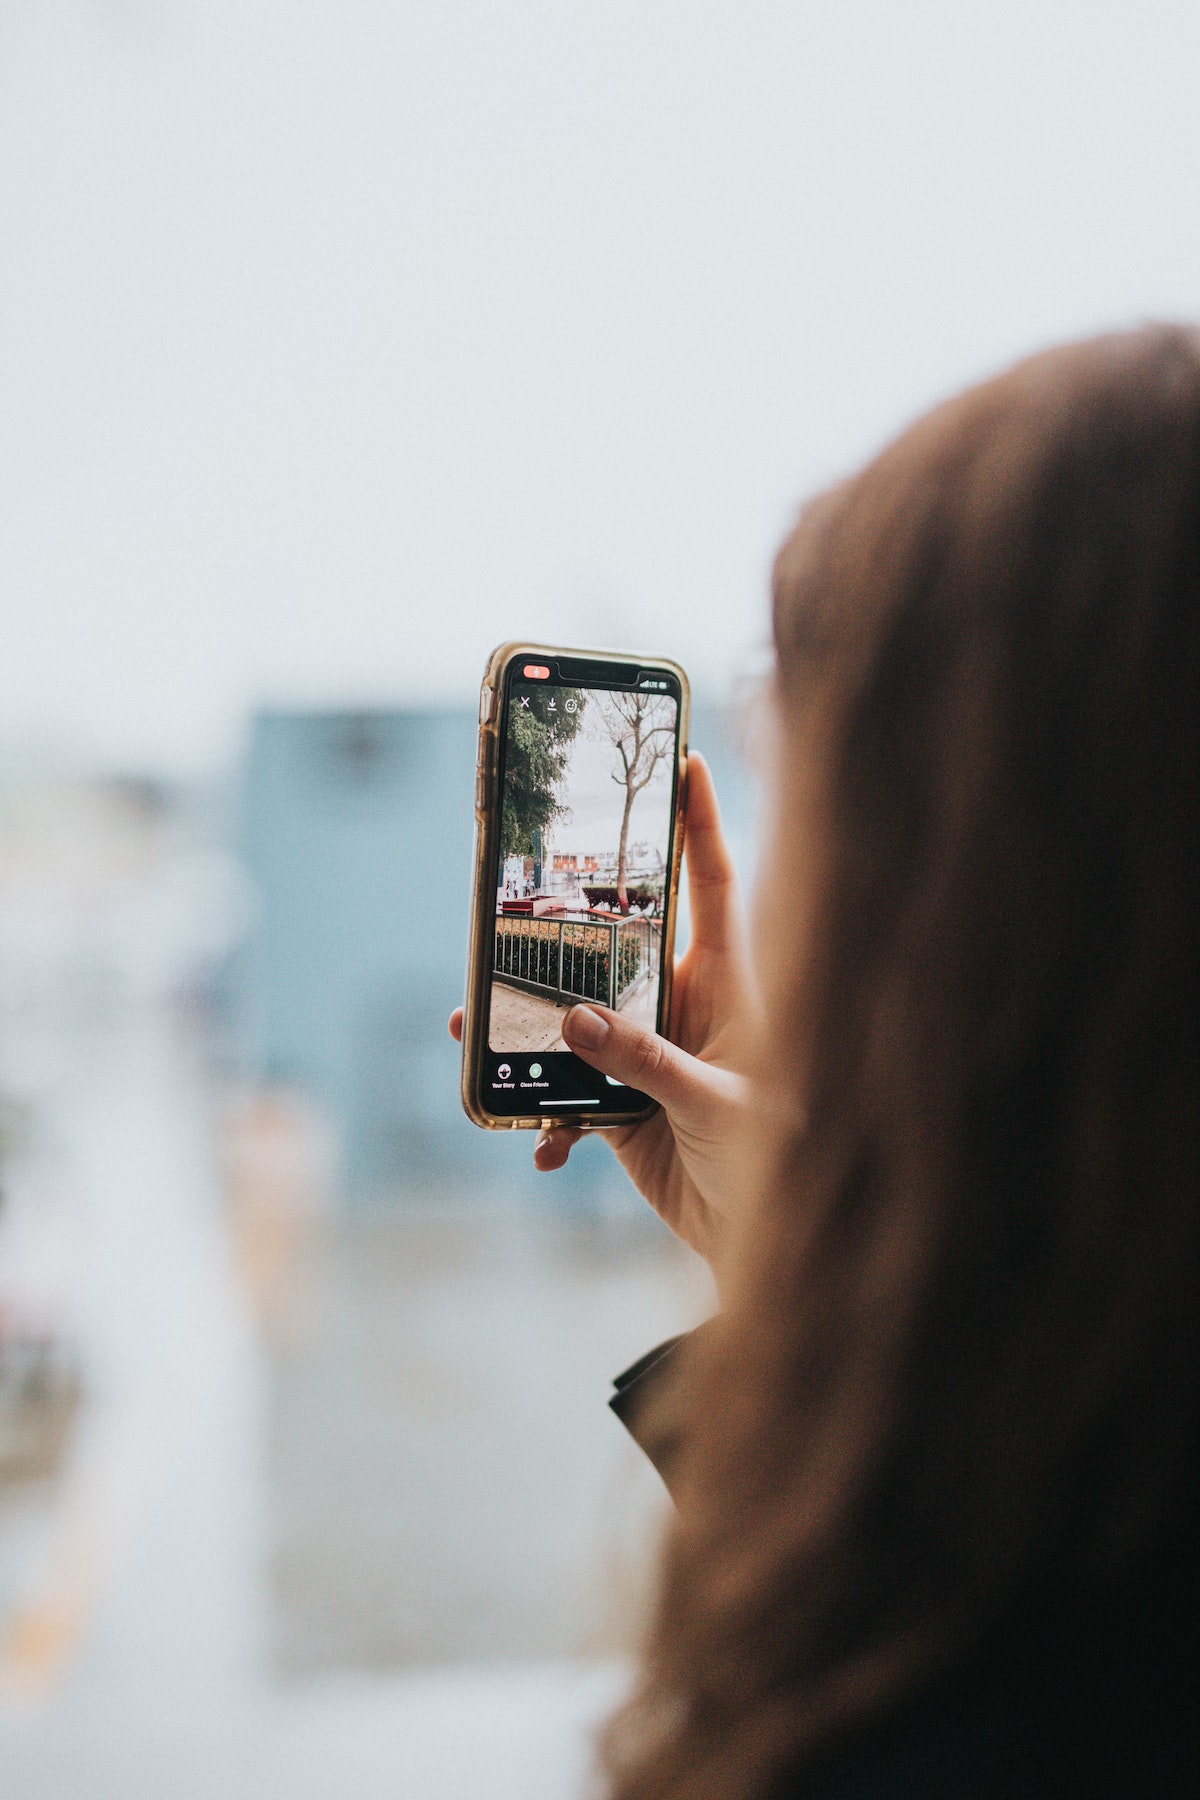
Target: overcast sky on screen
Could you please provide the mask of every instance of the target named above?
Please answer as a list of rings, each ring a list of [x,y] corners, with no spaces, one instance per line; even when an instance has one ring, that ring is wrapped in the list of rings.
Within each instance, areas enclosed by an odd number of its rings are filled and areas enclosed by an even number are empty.
[[[1050,340],[1153,315],[1200,316],[1200,6],[1178,3],[738,0],[738,4],[458,0],[0,0],[0,739],[62,744],[113,765],[199,770],[231,756],[253,705],[467,698],[492,644],[509,635],[671,654],[714,693],[765,638],[769,559],[798,502],[948,390]]]
[[[608,695],[594,689],[588,696],[580,732],[569,744],[567,765],[558,792],[568,811],[545,834],[546,854],[593,854],[617,851],[625,796],[621,762],[613,741],[614,735],[628,739],[628,726],[617,716]],[[666,864],[671,812],[673,755],[667,754],[655,764],[645,785],[637,792],[630,815],[630,845],[645,843],[654,848]],[[676,708],[673,699],[658,700],[648,724],[675,724]],[[536,693],[531,697],[534,710],[542,711],[544,703]],[[638,776],[646,772],[647,757],[643,751]]]

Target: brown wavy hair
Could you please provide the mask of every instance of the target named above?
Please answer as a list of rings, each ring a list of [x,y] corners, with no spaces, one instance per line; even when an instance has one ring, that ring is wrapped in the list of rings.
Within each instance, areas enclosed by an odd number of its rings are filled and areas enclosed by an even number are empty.
[[[782,852],[810,870],[813,921],[796,934],[782,900],[768,922],[783,961],[769,995],[758,1126],[766,1145],[726,1310],[686,1370],[689,1441],[640,1687],[606,1738],[615,1800],[738,1800],[801,1792],[846,1742],[1006,1643],[1037,1644],[1047,1660],[1108,1641],[1118,1657],[1169,1660],[1185,1636],[1195,1648],[1200,1252],[1198,981],[1200,602],[1200,334],[1155,326],[1044,353],[937,409],[803,517],[775,565],[774,613],[783,764]]]

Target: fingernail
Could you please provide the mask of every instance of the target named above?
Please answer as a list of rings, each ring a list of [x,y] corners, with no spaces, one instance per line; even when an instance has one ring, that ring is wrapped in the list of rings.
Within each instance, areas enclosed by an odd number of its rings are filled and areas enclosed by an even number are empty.
[[[583,1048],[597,1050],[604,1044],[610,1029],[608,1021],[602,1016],[586,1006],[576,1006],[568,1013],[564,1022],[564,1034],[568,1040]]]

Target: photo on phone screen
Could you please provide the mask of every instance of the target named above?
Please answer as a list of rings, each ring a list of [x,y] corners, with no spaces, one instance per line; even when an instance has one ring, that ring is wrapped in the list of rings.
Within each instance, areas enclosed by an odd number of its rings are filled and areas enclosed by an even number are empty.
[[[645,1098],[598,1075],[569,1052],[562,1037],[563,1016],[577,1002],[599,1002],[653,1030],[660,1027],[663,936],[672,865],[680,705],[677,679],[663,670],[614,669],[609,679],[578,679],[572,664],[551,661],[510,666],[500,740],[498,852],[495,867],[494,940],[486,1033],[489,1107],[528,1114],[550,1107],[617,1110],[642,1103]]]

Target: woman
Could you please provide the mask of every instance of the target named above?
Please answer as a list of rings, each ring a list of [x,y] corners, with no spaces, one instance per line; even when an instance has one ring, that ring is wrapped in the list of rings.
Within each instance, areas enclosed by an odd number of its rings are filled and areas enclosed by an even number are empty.
[[[652,1121],[612,1138],[632,1177],[670,1224],[714,1262],[723,1306],[717,1322],[644,1375],[646,1432],[665,1448],[678,1505],[639,1691],[608,1737],[615,1800],[749,1800],[749,1796],[1140,1796],[1200,1792],[1193,1710],[1197,1669],[1198,1237],[1197,694],[1200,689],[1200,336],[1157,327],[1048,353],[941,407],[804,516],[776,563],[773,816],[747,960],[709,781],[693,759],[687,840],[693,920],[670,1046],[599,1009],[575,1008],[563,1034],[582,1057],[662,1101]],[[540,1167],[560,1165],[575,1134],[554,1131],[537,1146]]]

